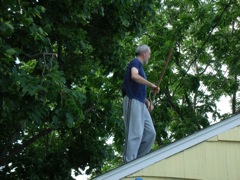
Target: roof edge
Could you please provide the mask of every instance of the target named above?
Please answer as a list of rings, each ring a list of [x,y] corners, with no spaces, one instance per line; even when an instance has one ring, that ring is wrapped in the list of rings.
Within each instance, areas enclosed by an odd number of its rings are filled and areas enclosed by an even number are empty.
[[[195,133],[175,142],[169,145],[158,150],[152,152],[142,157],[121,166],[106,173],[95,178],[93,179],[98,180],[105,180],[120,179],[124,177],[142,169],[159,161],[178,153],[193,146],[213,137],[224,132],[240,125],[240,114],[237,114],[227,119],[212,125]]]

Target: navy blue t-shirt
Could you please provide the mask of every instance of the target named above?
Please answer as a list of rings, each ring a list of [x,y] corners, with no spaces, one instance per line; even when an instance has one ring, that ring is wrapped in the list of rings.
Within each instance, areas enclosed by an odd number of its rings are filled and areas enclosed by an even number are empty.
[[[146,93],[146,85],[140,84],[133,80],[132,81],[131,74],[131,68],[134,67],[138,69],[138,71],[139,75],[146,79],[146,76],[141,63],[137,58],[136,58],[132,60],[128,65],[124,79],[123,85],[122,88],[123,92],[131,99],[135,99],[143,103],[145,103]]]

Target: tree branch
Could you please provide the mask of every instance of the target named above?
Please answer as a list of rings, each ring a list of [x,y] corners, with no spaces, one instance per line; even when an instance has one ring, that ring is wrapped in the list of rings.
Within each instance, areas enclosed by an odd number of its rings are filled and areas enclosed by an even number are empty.
[[[3,166],[7,164],[11,159],[12,158],[19,153],[25,148],[36,141],[37,140],[46,135],[52,132],[54,130],[50,128],[48,129],[46,129],[42,131],[38,134],[34,136],[28,140],[23,143],[23,144],[18,147],[17,147],[11,151],[10,150],[7,157],[5,153],[5,157],[1,157],[0,162],[0,166]]]
[[[30,59],[38,56],[57,56],[57,54],[55,53],[50,53],[40,52],[42,53],[37,53],[32,55],[25,53],[22,54],[24,55]]]
[[[179,116],[182,121],[184,121],[184,118],[182,114],[179,109],[179,108],[176,107],[173,103],[171,99],[173,98],[171,96],[168,88],[166,88],[165,93],[166,96],[168,100],[172,107]]]

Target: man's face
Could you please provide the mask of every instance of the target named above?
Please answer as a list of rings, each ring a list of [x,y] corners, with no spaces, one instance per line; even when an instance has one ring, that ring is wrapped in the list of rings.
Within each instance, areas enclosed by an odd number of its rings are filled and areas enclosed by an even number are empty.
[[[149,48],[149,51],[143,52],[143,60],[144,64],[147,64],[150,58],[151,52]]]

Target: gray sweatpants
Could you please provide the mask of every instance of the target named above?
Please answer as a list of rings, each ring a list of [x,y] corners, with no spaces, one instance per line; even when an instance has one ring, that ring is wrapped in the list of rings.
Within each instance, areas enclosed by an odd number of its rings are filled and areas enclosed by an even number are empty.
[[[149,153],[153,144],[155,140],[156,134],[150,114],[145,104],[135,99],[130,99],[126,96],[125,95],[123,102],[124,123],[125,125],[125,141],[124,152],[123,157],[125,162],[128,162],[135,159],[145,155],[145,154]]]

